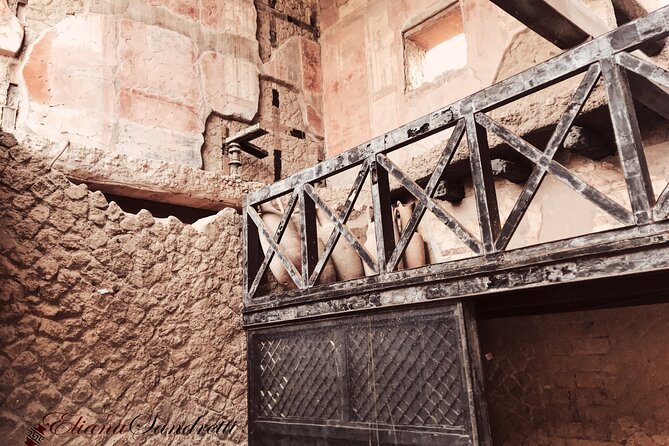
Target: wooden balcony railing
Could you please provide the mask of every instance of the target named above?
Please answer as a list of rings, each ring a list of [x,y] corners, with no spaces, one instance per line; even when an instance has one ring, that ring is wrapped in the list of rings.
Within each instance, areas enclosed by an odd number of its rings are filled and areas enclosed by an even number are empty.
[[[505,251],[545,176],[550,174],[629,228],[637,228],[657,223],[669,217],[669,187],[665,188],[656,201],[651,182],[628,78],[630,72],[655,84],[663,96],[660,100],[668,101],[662,89],[669,88],[669,72],[634,52],[646,42],[661,39],[669,35],[669,7],[665,7],[510,78],[478,92],[317,165],[252,193],[245,198],[243,213],[245,250],[245,304],[247,308],[260,308],[314,295],[328,296],[385,286],[396,286],[404,281],[414,281],[438,271],[433,265],[408,271],[397,271],[399,261],[426,210],[430,211],[460,239],[478,258],[477,262],[463,264],[460,270],[463,275],[473,268],[492,271],[503,268],[505,258],[498,256]],[[553,159],[596,84],[601,78],[605,86],[614,135],[632,209],[622,206]],[[556,126],[545,148],[538,148],[492,119],[489,112],[569,78],[584,73],[584,77]],[[434,200],[435,191],[463,138],[467,141],[481,237],[475,236]],[[491,165],[488,132],[493,134],[533,164],[533,170],[507,220],[501,223]],[[389,153],[447,129],[453,131],[425,188],[419,186],[388,157]],[[375,275],[347,282],[322,285],[316,284],[338,240],[343,237]],[[371,189],[377,246],[374,255],[366,250],[346,225],[367,176],[371,178]],[[334,175],[352,169],[359,169],[344,207],[338,212],[333,211],[317,192],[314,184]],[[393,236],[390,179],[399,182],[417,201],[412,216],[396,242]],[[257,296],[260,283],[275,255],[282,262],[298,289],[276,296]],[[301,244],[301,265],[294,265],[279,245],[287,225],[294,213],[299,213]],[[282,196],[291,196],[275,234],[267,228],[257,211],[258,205]],[[320,208],[334,227],[322,253],[318,250],[317,238],[316,207]],[[567,241],[555,249],[581,249],[625,236],[599,235],[597,238]],[[260,237],[268,239],[267,254],[262,253]],[[450,267],[452,277],[458,275],[458,267]],[[535,249],[533,256],[546,255]]]

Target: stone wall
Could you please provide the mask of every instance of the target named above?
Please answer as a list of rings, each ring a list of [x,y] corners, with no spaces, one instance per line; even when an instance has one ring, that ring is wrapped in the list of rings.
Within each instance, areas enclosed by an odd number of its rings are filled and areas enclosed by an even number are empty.
[[[663,446],[669,444],[669,390],[667,378],[669,363],[666,347],[669,342],[669,304],[581,312],[485,320],[479,323],[482,351],[490,360],[483,359],[493,436],[496,446]]]
[[[106,149],[132,157],[165,160],[200,168],[202,162],[200,153],[206,119],[212,112],[246,122],[251,121],[257,113],[259,92],[258,44],[255,38],[256,24],[255,8],[250,0],[238,0],[200,5],[194,1],[130,1],[114,2],[95,0],[80,14],[66,16],[29,43],[18,75],[20,89],[24,95],[17,123],[18,129],[38,134],[53,140],[65,139],[91,148]],[[33,24],[27,16],[28,27]]]
[[[147,434],[134,438],[128,432],[112,436],[81,430],[73,434],[62,425],[46,435],[48,444],[98,445],[107,444],[246,444],[246,417],[245,339],[241,324],[241,262],[240,217],[232,210],[225,210],[190,227],[172,217],[160,222],[144,210],[135,215],[126,214],[114,203],[108,203],[100,192],[90,192],[85,185],[74,186],[63,174],[49,168],[5,133],[0,136],[0,327],[0,437],[5,444],[23,444],[28,430],[38,424],[48,412],[70,413],[65,418],[73,423],[81,416],[87,425],[127,423],[139,415],[138,422],[148,422],[149,415],[159,415],[159,423],[191,423],[202,414],[201,423],[214,423],[226,418],[238,424],[232,435],[222,435],[217,442],[213,436]]]
[[[221,200],[203,198],[202,190],[221,190],[221,184],[203,171],[229,175],[228,160],[222,149],[226,138],[256,123],[271,132],[256,142],[271,155],[261,161],[243,153],[241,179],[265,182],[274,182],[277,155],[281,155],[281,176],[293,173],[323,159],[323,138],[320,57],[317,24],[317,3],[291,0],[256,1],[248,0],[153,0],[31,1],[1,0],[0,7],[0,99],[3,130],[10,131],[29,148],[58,159],[57,167],[72,179],[86,182],[106,192],[144,199],[219,210],[227,206],[240,207],[241,195],[236,187]],[[69,149],[60,153],[60,142],[69,141]],[[22,48],[14,43],[25,31]],[[177,178],[180,183],[165,184],[165,178]],[[100,169],[98,165],[114,166],[113,170]],[[120,180],[115,174],[117,169],[124,173]],[[183,176],[183,167],[193,172]],[[160,176],[146,173],[161,170]]]

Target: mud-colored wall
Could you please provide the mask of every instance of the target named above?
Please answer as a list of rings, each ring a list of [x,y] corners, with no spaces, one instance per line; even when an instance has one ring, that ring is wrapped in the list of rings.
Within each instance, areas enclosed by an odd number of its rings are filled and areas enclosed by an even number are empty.
[[[24,444],[27,432],[51,412],[69,415],[49,415],[45,444],[117,445],[132,444],[244,444],[246,440],[246,406],[245,339],[241,324],[241,263],[240,217],[232,210],[225,210],[190,227],[172,217],[160,222],[145,210],[136,215],[125,214],[119,207],[83,186],[70,183],[63,174],[49,168],[6,134],[0,135],[0,155],[0,367],[0,436],[3,444]],[[127,430],[128,423],[137,416],[135,431],[148,427],[150,416],[158,416],[161,423],[191,424],[202,415],[198,426],[232,420],[238,425],[232,434],[180,435],[149,433],[133,437]],[[85,429],[86,425],[126,423],[124,432],[113,436]],[[73,428],[57,421],[76,423],[80,416],[85,423]]]

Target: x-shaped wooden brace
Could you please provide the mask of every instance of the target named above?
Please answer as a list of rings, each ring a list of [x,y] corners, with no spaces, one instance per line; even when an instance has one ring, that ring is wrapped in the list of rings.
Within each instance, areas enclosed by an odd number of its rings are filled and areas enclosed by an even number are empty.
[[[400,259],[426,210],[430,210],[442,222],[472,250],[477,254],[481,254],[481,246],[474,235],[466,229],[452,216],[432,200],[439,182],[452,159],[463,136],[465,127],[464,120],[459,120],[425,189],[422,188],[412,180],[396,165],[386,156],[382,154],[377,155],[377,162],[391,175],[400,182],[402,186],[418,200],[411,217],[403,231],[387,264],[387,271],[395,270]]]
[[[598,80],[601,72],[599,64],[594,64],[590,68],[573,96],[571,101],[554,130],[544,152],[541,156],[540,160],[535,166],[532,173],[503,226],[495,245],[497,250],[504,250],[512,238],[536,193],[546,176],[548,164],[552,161],[559,148],[563,143],[575,119],[587,100]],[[483,121],[488,122],[484,117]]]
[[[669,71],[652,63],[625,52],[622,52],[616,55],[616,62],[621,66],[669,90]],[[653,211],[653,216],[654,220],[658,221],[669,218],[669,185],[667,185],[659,196]]]
[[[308,281],[308,286],[313,286],[317,281],[336,244],[341,236],[345,238],[365,264],[377,275],[379,271],[377,264],[367,250],[363,247],[355,236],[351,233],[346,224],[354,206],[356,200],[362,188],[365,179],[370,169],[370,163],[367,159],[363,164],[355,180],[344,206],[339,215],[336,215],[315,191],[311,185],[307,184],[304,185],[304,191],[323,212],[333,225],[333,230],[325,246],[324,252],[320,257]]]
[[[525,187],[515,205],[496,242],[496,249],[501,250],[506,248],[521,219],[544,178],[547,173],[553,174],[556,178],[614,217],[625,224],[632,224],[634,220],[631,212],[585,182],[559,163],[553,159],[564,139],[576,116],[581,109],[595,85],[600,73],[599,64],[594,64],[589,70],[574,96],[571,103],[559,122],[547,146],[546,152],[542,152],[531,144],[511,132],[483,113],[476,114],[476,121],[481,125],[501,138],[515,150],[535,164],[535,168]]]
[[[280,222],[274,235],[271,234],[262,220],[253,207],[249,206],[247,210],[248,215],[252,220],[262,235],[268,242],[268,250],[249,290],[249,296],[254,296],[265,272],[275,254],[285,267],[289,275],[299,289],[305,288],[299,272],[293,263],[288,258],[279,244],[290,221],[291,216],[299,198],[299,188],[296,188],[293,192]]]

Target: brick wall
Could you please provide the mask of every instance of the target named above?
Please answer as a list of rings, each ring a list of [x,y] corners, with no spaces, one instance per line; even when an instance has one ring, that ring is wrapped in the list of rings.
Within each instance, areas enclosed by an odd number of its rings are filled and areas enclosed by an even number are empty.
[[[482,353],[492,353],[492,360],[484,360],[486,383],[495,446],[547,445],[554,446],[665,446],[669,444],[669,359],[666,349],[669,344],[669,304],[525,317],[485,320],[480,323]]]

